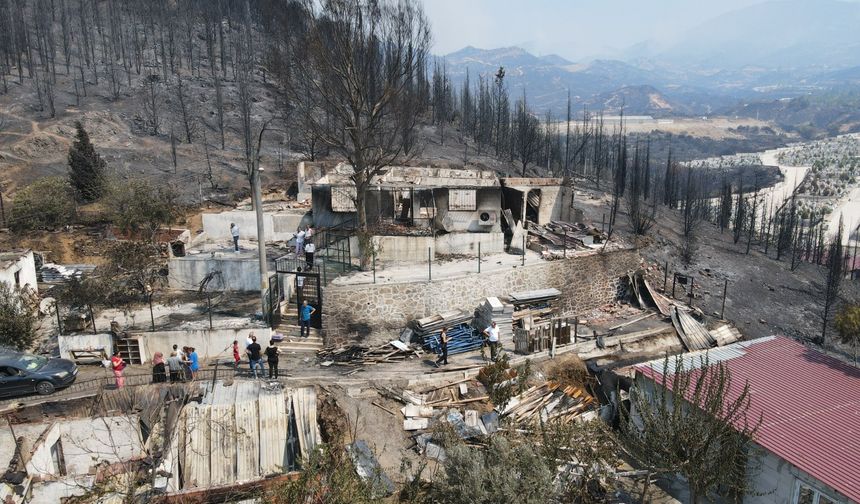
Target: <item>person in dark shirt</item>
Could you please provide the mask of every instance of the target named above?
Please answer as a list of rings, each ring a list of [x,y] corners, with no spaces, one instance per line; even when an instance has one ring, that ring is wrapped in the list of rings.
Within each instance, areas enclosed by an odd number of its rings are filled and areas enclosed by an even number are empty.
[[[250,367],[255,379],[258,378],[257,368],[259,367],[261,373],[265,371],[262,361],[262,347],[257,343],[256,336],[251,336],[252,343],[247,348],[247,352],[249,357]]]
[[[447,327],[443,327],[440,334],[440,353],[436,363],[437,368],[440,364],[447,365],[448,363],[448,344],[449,340],[448,331]]]
[[[271,380],[272,378],[277,379],[278,377],[279,349],[275,345],[275,340],[270,340],[269,346],[266,348],[265,353],[267,358],[268,368],[268,376]]]

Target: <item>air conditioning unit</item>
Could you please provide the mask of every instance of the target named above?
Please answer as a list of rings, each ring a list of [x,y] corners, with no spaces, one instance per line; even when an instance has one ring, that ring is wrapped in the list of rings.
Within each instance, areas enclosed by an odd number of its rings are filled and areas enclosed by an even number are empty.
[[[478,212],[478,224],[482,226],[493,226],[496,224],[498,216],[496,211],[491,211],[483,210]]]

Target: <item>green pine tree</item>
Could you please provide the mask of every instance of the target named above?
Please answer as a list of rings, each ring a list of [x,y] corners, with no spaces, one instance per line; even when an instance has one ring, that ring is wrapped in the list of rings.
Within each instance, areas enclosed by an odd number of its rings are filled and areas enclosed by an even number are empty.
[[[75,123],[76,131],[76,139],[70,147],[68,157],[70,182],[75,191],[78,201],[86,203],[95,201],[101,197],[105,188],[105,162],[96,151],[89,137],[79,120]]]

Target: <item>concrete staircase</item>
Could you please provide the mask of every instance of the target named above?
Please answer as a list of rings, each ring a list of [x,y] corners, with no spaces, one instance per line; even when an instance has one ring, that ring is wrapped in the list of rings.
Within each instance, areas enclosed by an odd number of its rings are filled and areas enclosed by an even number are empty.
[[[282,311],[281,323],[273,331],[278,332],[284,335],[285,339],[275,345],[283,352],[314,353],[323,348],[323,342],[319,330],[315,328],[310,328],[310,335],[307,337],[300,337],[301,329],[298,323],[298,314],[294,303],[292,303]]]

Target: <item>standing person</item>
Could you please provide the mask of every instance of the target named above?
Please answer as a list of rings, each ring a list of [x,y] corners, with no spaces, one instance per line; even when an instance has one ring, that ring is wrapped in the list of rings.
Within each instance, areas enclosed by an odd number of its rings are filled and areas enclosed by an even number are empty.
[[[296,257],[299,258],[304,250],[304,245],[306,234],[304,230],[300,229],[299,230],[295,237],[296,248],[295,249]]]
[[[313,225],[308,225],[305,237],[305,241],[310,243],[315,232],[312,226]]]
[[[116,388],[120,389],[124,387],[124,382],[123,371],[127,365],[120,355],[120,351],[116,349],[111,358],[111,365],[113,373],[115,377]]]
[[[160,352],[156,352],[153,357],[152,363],[153,367],[152,374],[153,372],[153,383],[162,383],[166,382],[167,378],[166,373],[164,355]]]
[[[232,346],[234,365],[234,370],[238,370],[240,361],[240,356],[239,349],[238,340],[234,340]]]
[[[255,379],[258,378],[257,368],[259,368],[261,372],[265,372],[265,370],[262,361],[262,349],[256,340],[256,336],[251,336],[252,342],[247,349],[249,357],[251,371],[252,371]]]
[[[196,379],[197,374],[199,370],[200,365],[199,364],[199,358],[195,348],[190,347],[189,359],[189,367],[191,374],[191,378],[192,380]]]
[[[175,383],[182,381],[182,376],[183,366],[182,361],[177,351],[173,351],[170,356],[167,360],[167,364],[169,372],[170,382]]]
[[[296,289],[297,299],[302,300],[302,295],[303,287],[305,278],[301,275],[296,275]],[[301,273],[303,269],[299,266],[297,269],[297,273]]]
[[[230,232],[232,237],[234,248],[235,253],[239,253],[239,227],[234,223],[230,223]]]
[[[443,327],[440,334],[440,354],[436,362],[436,366],[438,367],[440,363],[444,365],[448,365],[448,344],[449,340],[448,331],[447,327]]]
[[[304,300],[300,312],[300,337],[309,337],[310,333],[310,324],[312,315],[317,310],[308,304],[307,300]]]
[[[180,355],[182,361],[183,371],[182,370],[183,380],[186,381],[193,379],[190,369],[191,363],[189,356],[190,352],[190,348],[186,346],[183,346]]]
[[[494,320],[490,326],[485,329],[483,333],[487,338],[491,353],[491,359],[496,362],[499,344],[499,333],[496,322]]]
[[[308,270],[312,270],[314,266],[314,258],[315,246],[313,242],[310,242],[305,245],[306,266]]]
[[[269,345],[266,349],[265,352],[269,369],[268,372],[268,377],[276,379],[278,378],[279,350],[275,345],[275,341],[270,339]]]

